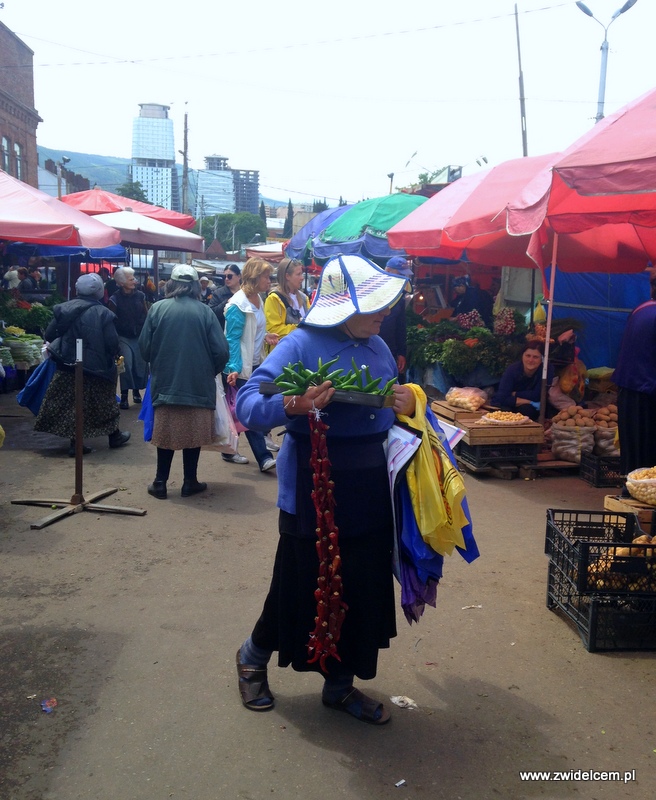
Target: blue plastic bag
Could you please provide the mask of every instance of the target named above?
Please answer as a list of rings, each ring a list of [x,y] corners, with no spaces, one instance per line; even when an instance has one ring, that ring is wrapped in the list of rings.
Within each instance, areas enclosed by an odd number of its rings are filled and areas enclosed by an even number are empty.
[[[38,365],[30,377],[22,390],[17,394],[17,401],[19,405],[26,407],[36,416],[38,415],[44,396],[57,368],[56,364],[51,358],[47,358]]]
[[[137,419],[144,421],[144,442],[150,442],[152,438],[154,419],[154,407],[153,409],[150,387],[150,375],[142,398],[141,408]]]

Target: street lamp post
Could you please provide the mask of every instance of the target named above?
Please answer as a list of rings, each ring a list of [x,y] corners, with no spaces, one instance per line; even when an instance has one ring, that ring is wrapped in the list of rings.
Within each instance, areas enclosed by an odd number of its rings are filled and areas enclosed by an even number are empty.
[[[393,185],[394,173],[392,172],[387,174],[387,176],[390,180],[390,183],[389,194],[393,194]]]
[[[62,156],[61,160],[56,163],[57,186],[58,188],[58,199],[61,199],[62,195],[62,166],[70,162],[70,157]]]
[[[601,66],[599,86],[597,115],[596,113],[595,122],[599,122],[604,116],[604,107],[608,51],[609,47],[607,37],[607,33],[610,26],[619,16],[627,11],[634,6],[637,0],[626,0],[623,6],[614,13],[608,25],[604,26],[602,22],[596,18],[591,10],[582,2],[576,2],[576,6],[585,14],[599,23],[604,30],[604,39],[601,46]]]

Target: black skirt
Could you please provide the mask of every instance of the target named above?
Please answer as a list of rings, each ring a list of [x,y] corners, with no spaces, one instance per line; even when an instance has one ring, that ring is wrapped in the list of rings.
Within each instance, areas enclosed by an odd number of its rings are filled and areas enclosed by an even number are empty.
[[[370,679],[376,676],[378,649],[389,647],[390,641],[396,634],[396,625],[392,562],[393,530],[391,520],[389,526],[368,534],[340,540],[344,592],[343,599],[348,605],[337,648],[341,662],[331,657],[327,662],[328,673],[333,676],[346,673],[356,675],[362,679]],[[253,629],[252,638],[256,646],[279,653],[278,663],[282,668],[291,665],[295,671],[321,671],[318,663],[308,664],[308,642],[315,625],[316,607],[315,593],[319,563],[314,540],[284,533],[289,526],[291,515],[281,512],[281,530],[270,589],[260,618]]]
[[[620,471],[625,475],[637,468],[656,466],[656,397],[641,392],[620,388],[618,395],[618,421],[620,445]]]

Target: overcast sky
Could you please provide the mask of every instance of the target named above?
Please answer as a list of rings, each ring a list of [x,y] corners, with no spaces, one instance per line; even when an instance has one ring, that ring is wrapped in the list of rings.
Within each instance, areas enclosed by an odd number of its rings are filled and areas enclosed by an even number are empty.
[[[259,169],[261,194],[283,200],[326,199],[333,206],[340,196],[351,202],[388,193],[390,172],[395,187],[409,184],[422,172],[450,164],[465,165],[465,174],[479,168],[475,161],[485,155],[490,165],[522,155],[515,3],[508,0],[409,0],[373,3],[363,0],[333,0],[329,3],[310,3],[305,0],[227,0],[211,3],[201,0],[147,2],[143,0],[5,0],[0,19],[34,51],[35,106],[43,120],[37,131],[38,144],[50,148],[130,158],[132,119],[139,114],[139,103],[167,103],[175,126],[176,149],[183,149],[184,113],[188,115],[189,166],[203,169],[205,155],[225,155],[233,168]],[[603,25],[583,14],[572,0],[521,0],[517,1],[527,117],[529,155],[562,150],[595,123],[600,72],[600,49],[605,27],[624,0],[588,0],[587,5]],[[610,25],[605,111],[607,115],[656,85],[656,1],[640,0]]]

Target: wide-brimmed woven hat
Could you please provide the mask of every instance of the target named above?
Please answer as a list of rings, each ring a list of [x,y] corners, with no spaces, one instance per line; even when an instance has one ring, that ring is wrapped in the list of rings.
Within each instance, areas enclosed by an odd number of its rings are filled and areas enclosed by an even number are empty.
[[[323,268],[314,302],[304,318],[304,324],[319,327],[332,327],[341,324],[357,313],[368,314],[375,313],[391,306],[402,294],[406,281],[402,278],[391,275],[361,255],[341,255],[330,259]]]

